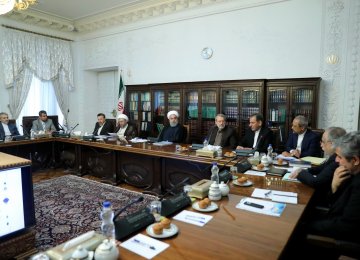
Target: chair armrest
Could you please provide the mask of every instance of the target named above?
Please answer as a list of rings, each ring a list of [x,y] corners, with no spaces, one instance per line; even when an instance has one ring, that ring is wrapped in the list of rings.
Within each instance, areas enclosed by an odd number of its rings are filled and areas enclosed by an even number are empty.
[[[310,234],[308,234],[306,238],[309,243],[314,245],[329,248],[335,248],[336,242],[337,241],[333,238],[322,236]]]

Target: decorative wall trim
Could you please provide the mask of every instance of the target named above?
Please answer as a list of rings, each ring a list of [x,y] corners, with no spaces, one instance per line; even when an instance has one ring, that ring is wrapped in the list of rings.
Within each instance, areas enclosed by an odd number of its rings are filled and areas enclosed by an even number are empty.
[[[150,1],[145,1],[140,4],[136,4],[115,8],[109,11],[87,17],[74,21],[68,20],[31,9],[25,11],[14,11],[6,15],[8,18],[42,27],[46,27],[54,30],[79,33],[87,33],[117,26],[121,26],[157,17],[162,17],[171,14],[180,13],[191,10],[197,10],[196,16],[207,15],[240,9],[270,4],[279,2],[290,1],[288,0],[164,0],[152,0]],[[219,7],[221,4],[226,5],[226,8],[213,8],[204,12],[198,10],[201,8],[206,9],[206,7],[216,6]]]
[[[359,119],[355,117],[359,114],[359,79],[360,75],[359,71],[360,55],[360,2],[357,0],[323,0],[322,56],[321,58],[320,73],[323,79],[321,89],[321,96],[319,112],[319,127],[324,128],[336,125],[341,126],[350,131],[356,130]]]

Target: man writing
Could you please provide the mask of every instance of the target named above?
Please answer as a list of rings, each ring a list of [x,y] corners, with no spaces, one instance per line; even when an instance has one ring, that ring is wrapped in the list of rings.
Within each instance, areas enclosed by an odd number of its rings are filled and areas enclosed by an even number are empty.
[[[237,149],[254,149],[257,151],[266,153],[268,148],[269,144],[272,144],[273,140],[273,133],[268,127],[264,126],[263,120],[264,122],[263,116],[260,114],[254,114],[250,116],[249,121],[249,127],[246,132],[244,137],[241,140],[239,146],[237,146]]]
[[[52,119],[49,119],[47,115],[47,112],[43,110],[39,111],[39,117],[38,119],[33,121],[31,130],[34,131],[38,132],[39,131],[49,132],[56,131],[56,128],[53,123]]]
[[[3,112],[1,112],[0,115],[0,140],[4,140],[6,136],[9,136],[20,135],[17,128],[15,124],[9,124],[9,118],[7,113]]]

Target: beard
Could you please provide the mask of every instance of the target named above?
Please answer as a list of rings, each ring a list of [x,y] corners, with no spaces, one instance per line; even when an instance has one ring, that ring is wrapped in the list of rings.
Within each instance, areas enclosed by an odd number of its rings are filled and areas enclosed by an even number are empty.
[[[178,124],[178,122],[170,122],[170,126],[172,127],[176,127]]]
[[[220,130],[224,129],[225,126],[221,125],[217,125],[218,129]]]

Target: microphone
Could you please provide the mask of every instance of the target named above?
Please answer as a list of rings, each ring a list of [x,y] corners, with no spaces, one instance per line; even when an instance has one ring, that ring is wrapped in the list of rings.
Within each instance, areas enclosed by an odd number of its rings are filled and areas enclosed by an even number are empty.
[[[65,132],[64,128],[63,127],[59,122],[58,125],[60,129],[61,130]]]
[[[27,130],[22,126],[24,125],[19,125],[22,127],[24,136],[25,136],[29,137],[30,135]]]
[[[75,126],[70,129],[69,133],[71,133],[79,124],[78,122]]]
[[[159,200],[162,201],[165,197],[167,195],[170,193],[172,193],[178,188],[182,186],[190,180],[190,177],[187,177],[179,183],[175,185],[169,190],[166,191],[163,195],[159,196]]]
[[[144,198],[145,197],[141,196],[137,198],[132,201],[119,210],[114,214],[113,221],[115,221],[118,216],[128,208],[134,204],[135,204],[144,200]]]

